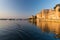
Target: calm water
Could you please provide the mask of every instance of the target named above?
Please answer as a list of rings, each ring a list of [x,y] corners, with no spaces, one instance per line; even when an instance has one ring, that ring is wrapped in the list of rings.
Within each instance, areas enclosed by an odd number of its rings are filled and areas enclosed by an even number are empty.
[[[60,28],[60,23],[54,22],[38,22],[40,21],[33,22],[29,22],[25,20],[26,21],[22,20],[24,21],[14,21],[4,20],[0,20],[0,40],[59,40],[60,36],[60,30],[59,32]]]

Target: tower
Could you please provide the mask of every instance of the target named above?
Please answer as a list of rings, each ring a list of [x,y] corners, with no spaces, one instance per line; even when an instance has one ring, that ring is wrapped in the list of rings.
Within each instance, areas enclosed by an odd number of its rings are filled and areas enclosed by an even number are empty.
[[[60,18],[60,4],[57,4],[54,8],[56,16],[57,16],[57,20],[58,19]]]

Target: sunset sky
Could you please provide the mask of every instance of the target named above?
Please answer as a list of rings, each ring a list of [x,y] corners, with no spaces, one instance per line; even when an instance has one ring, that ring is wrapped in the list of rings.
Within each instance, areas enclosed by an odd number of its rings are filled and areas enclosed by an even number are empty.
[[[39,12],[43,9],[48,9],[52,8],[52,10],[55,5],[60,3],[60,0],[0,0],[0,18],[26,18],[32,15],[34,15]]]

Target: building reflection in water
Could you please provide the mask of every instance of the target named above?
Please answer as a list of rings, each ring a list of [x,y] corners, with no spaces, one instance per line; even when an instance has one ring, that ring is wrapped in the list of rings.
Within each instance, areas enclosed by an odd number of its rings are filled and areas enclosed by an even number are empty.
[[[37,21],[33,22],[35,21],[30,21],[30,23],[34,24],[39,28],[43,31],[41,32],[52,33],[56,35],[55,38],[60,38],[60,23],[58,22],[50,22],[52,21],[49,22],[45,21],[47,22],[43,21],[45,22],[41,21]]]

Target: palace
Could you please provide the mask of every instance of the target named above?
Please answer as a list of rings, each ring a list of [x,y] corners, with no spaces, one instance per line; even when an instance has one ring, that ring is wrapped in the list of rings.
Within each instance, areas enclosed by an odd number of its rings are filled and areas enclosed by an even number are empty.
[[[54,19],[60,19],[60,4],[58,4],[53,8],[55,9],[45,9],[40,12],[41,13],[36,14],[37,19],[51,19],[49,20]]]

